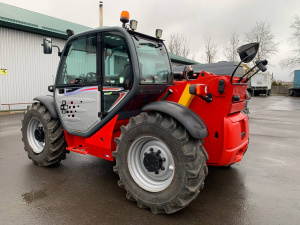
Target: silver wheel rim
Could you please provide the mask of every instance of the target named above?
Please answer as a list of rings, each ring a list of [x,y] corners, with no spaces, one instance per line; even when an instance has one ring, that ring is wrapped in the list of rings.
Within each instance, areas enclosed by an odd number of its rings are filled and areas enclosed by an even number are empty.
[[[45,146],[45,142],[41,142],[36,139],[34,134],[35,130],[39,128],[43,128],[44,131],[44,128],[42,124],[39,119],[35,118],[32,118],[29,122],[27,129],[27,136],[28,142],[34,153],[38,154],[42,152],[43,151]]]
[[[173,180],[175,169],[173,157],[171,152],[167,146],[163,142],[157,138],[149,136],[145,136],[138,139],[134,141],[129,150],[128,155],[128,167],[131,175],[135,182],[142,188],[150,192],[159,192],[167,188]],[[144,165],[143,161],[145,154],[151,154],[151,148],[153,152],[160,151],[160,156],[166,160],[161,163],[165,170],[159,169],[159,175],[154,172],[149,172]]]

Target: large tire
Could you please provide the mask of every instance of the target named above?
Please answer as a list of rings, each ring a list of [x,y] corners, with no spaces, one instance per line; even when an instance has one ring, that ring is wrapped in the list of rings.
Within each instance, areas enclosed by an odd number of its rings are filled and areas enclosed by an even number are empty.
[[[121,187],[125,188],[127,192],[126,196],[129,200],[136,201],[139,208],[150,208],[153,214],[164,213],[173,213],[187,206],[199,193],[204,186],[204,180],[207,175],[208,171],[206,163],[208,157],[206,152],[202,145],[203,141],[192,138],[181,124],[171,117],[167,115],[154,112],[143,113],[131,119],[127,126],[120,127],[122,132],[120,137],[115,139],[117,146],[117,150],[113,154],[116,160],[116,165],[113,170],[119,175],[120,179],[118,183]],[[145,164],[145,154],[154,155],[160,154],[163,160],[159,159],[163,166],[159,169],[159,173],[147,170]],[[162,180],[155,176],[165,176]]]
[[[24,142],[24,146],[25,150],[28,154],[29,159],[33,160],[33,163],[39,166],[45,166],[58,165],[60,161],[66,158],[66,141],[65,141],[63,129],[59,120],[52,118],[50,114],[44,106],[39,103],[34,103],[28,107],[24,114],[21,131],[22,131],[22,141]]]

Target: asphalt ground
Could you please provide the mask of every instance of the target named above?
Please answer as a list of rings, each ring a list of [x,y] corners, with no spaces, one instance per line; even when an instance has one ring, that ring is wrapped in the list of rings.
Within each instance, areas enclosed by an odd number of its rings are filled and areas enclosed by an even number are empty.
[[[113,171],[113,163],[90,156],[85,156],[74,153],[68,154],[66,159],[59,167],[49,168],[44,168],[36,166],[28,159],[21,140],[21,122],[22,114],[0,115],[0,225],[13,224],[120,224],[247,224],[300,224],[300,97],[276,96],[266,97],[260,96],[251,98],[249,105],[250,109],[250,144],[247,152],[243,160],[228,169],[222,168],[209,167],[209,174],[205,182],[205,187],[196,199],[186,208],[174,214],[168,215],[161,214],[155,215],[148,210],[137,208],[136,204],[127,200],[125,196],[126,192],[117,185],[118,177]]]

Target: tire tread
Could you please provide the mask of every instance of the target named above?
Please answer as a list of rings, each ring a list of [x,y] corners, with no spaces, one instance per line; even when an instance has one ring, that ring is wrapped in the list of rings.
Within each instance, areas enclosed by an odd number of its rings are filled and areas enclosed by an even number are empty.
[[[66,141],[65,141],[63,129],[59,120],[52,118],[46,107],[39,103],[40,102],[36,102],[31,105],[27,106],[27,109],[24,113],[24,119],[21,120],[22,124],[22,129],[21,127],[22,135],[22,140],[24,143],[24,150],[28,153],[28,157],[32,160],[34,164],[45,167],[49,166],[58,165],[62,160],[66,158]],[[30,143],[25,143],[27,140],[25,128],[27,127],[25,117],[28,116],[28,113],[32,113],[34,111],[39,113],[42,119],[46,121],[46,127],[43,128],[48,131],[49,141],[45,146],[48,146],[48,151],[46,155],[42,159],[38,161],[34,159],[34,158],[30,156],[30,152],[33,152],[29,144]]]
[[[149,208],[153,214],[164,213],[171,214],[187,206],[192,200],[196,198],[200,191],[204,186],[204,180],[208,173],[206,162],[208,160],[208,156],[203,146],[202,147],[203,141],[193,139],[188,133],[186,129],[173,118],[164,114],[156,112],[152,112],[146,113],[144,112],[139,115],[131,119],[127,125],[121,127],[121,134],[119,138],[114,138],[117,145],[117,150],[112,153],[117,162],[114,168],[114,172],[120,176],[119,186],[127,190],[126,197],[132,201],[136,201],[139,208]],[[181,147],[185,156],[187,159],[187,171],[188,175],[183,189],[180,194],[171,201],[163,204],[151,204],[147,202],[144,202],[140,199],[126,187],[126,182],[119,172],[118,163],[118,148],[126,134],[128,130],[135,126],[142,124],[143,123],[150,123],[154,125],[159,124],[172,134],[181,143]]]

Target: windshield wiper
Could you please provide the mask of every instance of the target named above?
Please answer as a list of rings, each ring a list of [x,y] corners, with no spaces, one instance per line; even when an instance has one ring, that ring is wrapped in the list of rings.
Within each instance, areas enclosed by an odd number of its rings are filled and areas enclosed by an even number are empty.
[[[160,43],[156,44],[150,43],[140,43],[139,45],[151,47],[157,48],[162,47],[162,44]]]

